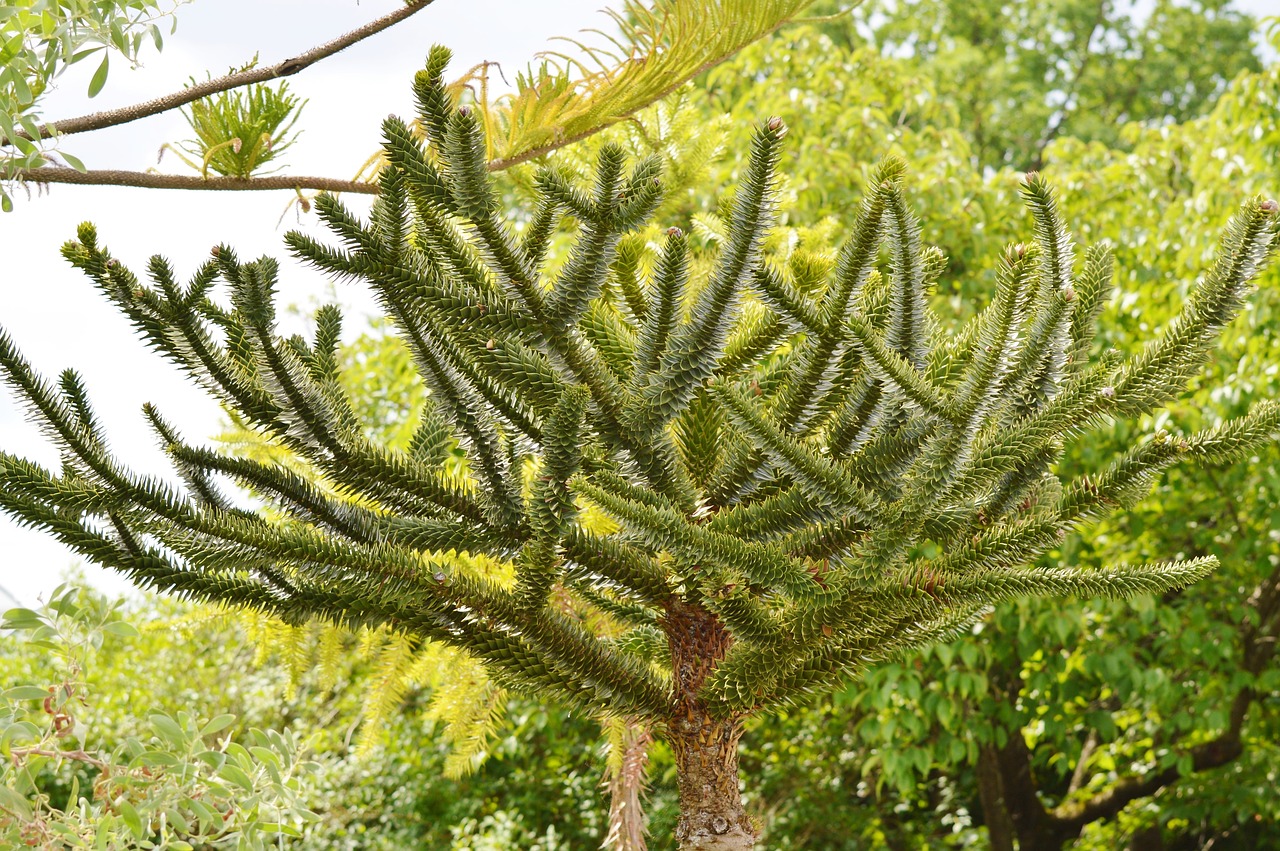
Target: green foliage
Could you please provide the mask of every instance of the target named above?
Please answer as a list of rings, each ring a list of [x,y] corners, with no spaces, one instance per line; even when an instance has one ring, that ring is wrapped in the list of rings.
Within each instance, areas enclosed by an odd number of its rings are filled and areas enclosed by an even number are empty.
[[[198,164],[184,157],[184,161],[200,170],[203,177],[211,170],[222,176],[244,178],[263,173],[261,168],[276,159],[296,140],[298,134],[289,135],[306,103],[289,93],[287,81],[277,85],[257,84],[222,92],[194,101],[182,111],[196,138],[180,144],[181,150],[198,159]],[[232,73],[247,70],[256,62],[242,68],[232,69]]]
[[[1040,169],[1045,147],[1058,137],[1101,142],[1113,148],[1123,145],[1121,130],[1127,123],[1178,123],[1202,115],[1240,72],[1260,70],[1260,63],[1251,38],[1258,22],[1226,0],[1160,0],[1139,11],[1130,4],[1108,0],[1054,0],[1050,2],[1007,4],[990,0],[939,0],[935,2],[871,2],[822,26],[843,47],[868,44],[882,55],[909,56],[913,69],[928,79],[939,100],[957,111],[954,127],[963,131],[972,145],[975,166]],[[814,12],[835,11],[837,3],[816,6]]]
[[[0,739],[5,759],[0,767],[0,839],[12,847],[73,848],[155,848],[232,847],[264,850],[284,835],[300,836],[305,824],[317,818],[301,803],[300,780],[312,766],[300,760],[299,744],[293,735],[250,729],[236,741],[227,731],[237,719],[230,713],[198,718],[187,711],[152,711],[136,734],[110,728],[110,702],[101,702],[96,666],[106,645],[139,639],[139,631],[121,616],[119,603],[109,606],[103,598],[62,585],[41,610],[13,609],[5,613],[3,628],[14,631],[6,640],[6,666]],[[40,652],[40,669],[23,685],[11,664]]]
[[[258,747],[253,728],[272,730],[267,736],[305,744],[306,763],[297,763],[296,805],[316,815],[297,823],[301,837],[274,834],[269,842],[316,851],[451,847],[455,836],[514,835],[518,848],[555,834],[564,847],[585,848],[598,845],[606,830],[607,804],[600,800],[600,761],[595,748],[582,746],[598,738],[598,724],[582,716],[568,717],[516,699],[487,744],[489,759],[461,780],[446,776],[460,755],[438,710],[437,687],[465,700],[467,671],[475,667],[449,652],[448,675],[429,687],[411,684],[389,717],[375,720],[378,734],[364,753],[356,754],[359,735],[351,735],[364,701],[381,686],[376,658],[346,649],[329,669],[317,656],[296,673],[285,670],[293,659],[282,635],[255,635],[265,624],[246,623],[242,615],[155,598],[110,604],[93,591],[68,592],[80,608],[73,621],[59,614],[50,622],[61,629],[58,646],[81,665],[73,709],[78,739],[51,737],[51,745],[108,761],[117,750],[139,740],[153,751],[172,749],[158,738],[151,715],[177,719],[197,706],[204,716],[236,720],[206,740],[215,751],[229,742]],[[53,803],[44,818],[68,818],[64,807],[74,783],[94,806],[76,817],[78,829],[91,836],[103,824],[114,838],[121,823],[91,797],[99,768],[69,757],[26,763],[32,784],[26,800]],[[32,682],[47,697],[46,683],[67,681],[67,670],[56,667],[64,657],[32,642],[30,630],[0,637],[0,679],[9,687]],[[178,782],[176,773],[129,776],[127,759],[111,768],[142,808],[161,805],[175,787],[201,795],[203,791]],[[254,819],[248,797],[236,787],[230,803],[201,798],[222,813],[231,805],[226,838],[234,846],[235,826]],[[37,700],[10,704],[44,729],[54,723]],[[244,768],[252,779],[259,775],[265,762]],[[171,832],[171,848],[191,838]],[[274,652],[261,653],[268,639]]]
[[[0,137],[5,148],[0,157],[0,181],[19,170],[39,167],[51,156],[40,143],[38,102],[47,89],[67,67],[90,58],[99,63],[89,85],[89,97],[97,96],[107,81],[113,52],[134,63],[147,42],[161,50],[164,41],[158,23],[183,1],[169,3],[158,0],[110,0],[103,2],[84,0],[18,0],[0,8]],[[4,186],[0,184],[0,199],[6,212],[12,209],[12,202]],[[75,158],[63,152],[61,156],[72,166],[82,168]]]
[[[760,807],[774,815],[766,838],[772,847],[814,836],[814,819],[789,813],[822,812],[831,837],[861,836],[863,814],[903,848],[986,842],[975,772],[978,744],[1022,736],[1034,743],[1032,774],[1040,798],[1050,807],[1062,801],[1091,730],[1119,725],[1127,733],[1102,740],[1080,771],[1092,783],[1072,800],[1106,796],[1122,783],[1149,775],[1153,745],[1168,764],[1189,758],[1182,744],[1209,741],[1229,728],[1223,713],[1244,682],[1258,684],[1242,728],[1244,754],[1224,768],[1183,775],[1154,797],[1137,798],[1117,819],[1093,822],[1078,842],[1099,848],[1121,847],[1139,820],[1164,824],[1166,840],[1240,837],[1243,847],[1261,843],[1276,815],[1265,795],[1275,738],[1273,714],[1261,709],[1278,699],[1272,660],[1257,675],[1241,669],[1247,623],[1276,623],[1247,602],[1275,582],[1275,450],[1266,448],[1231,467],[1199,472],[1171,470],[1148,497],[1094,534],[1070,537],[1041,560],[1046,565],[1142,562],[1172,554],[1220,556],[1222,579],[1163,597],[1157,620],[1120,603],[1006,605],[978,635],[914,658],[911,665],[874,666],[835,711],[799,713],[750,731],[742,763],[766,790]],[[781,113],[792,129],[796,158],[790,162],[788,227],[772,244],[774,262],[784,264],[807,248],[827,216],[854,203],[846,185],[820,178],[830,169],[856,174],[891,145],[917,165],[908,179],[929,202],[919,209],[926,232],[948,256],[932,305],[945,316],[965,317],[970,309],[961,297],[987,302],[993,272],[977,276],[1022,227],[1012,190],[1022,176],[998,171],[984,179],[969,168],[972,145],[950,102],[933,95],[926,67],[866,50],[842,52],[828,33],[798,27],[744,53],[708,76],[707,91],[685,94],[686,122],[710,121],[726,109]],[[1092,349],[1133,353],[1143,335],[1173,319],[1213,249],[1213,233],[1227,219],[1240,194],[1268,190],[1274,181],[1276,71],[1240,76],[1205,117],[1163,128],[1126,127],[1121,151],[1063,136],[1046,149],[1045,173],[1063,190],[1063,209],[1089,239],[1110,241],[1117,260],[1111,295],[1101,300],[1101,326]],[[1278,279],[1273,268],[1262,272],[1250,305],[1228,330],[1185,401],[1142,423],[1144,429],[1194,430],[1243,413],[1251,403],[1280,395],[1275,376]],[[1066,470],[1083,470],[1128,447],[1139,430],[1121,421],[1069,446]],[[731,145],[707,182],[722,181],[742,164]],[[1009,691],[997,683],[1030,665],[1047,668]],[[1130,679],[1121,694],[1113,687],[1120,673],[1150,669],[1160,676]],[[692,206],[714,210],[714,199],[699,193]],[[775,762],[757,762],[756,754],[789,753]],[[662,125],[647,117],[650,135]]]
[[[348,626],[386,626],[462,648],[484,660],[500,682],[592,708],[662,720],[667,678],[589,634],[550,602],[551,586],[669,608],[676,597],[711,612],[739,637],[700,695],[715,714],[734,715],[793,702],[878,659],[949,634],[990,603],[1025,593],[1129,594],[1184,585],[1213,567],[1211,557],[1147,567],[1089,570],[1025,568],[1079,522],[1140,497],[1154,473],[1174,462],[1256,445],[1275,429],[1276,407],[1258,408],[1254,425],[1174,439],[1158,433],[1092,476],[1060,477],[1051,472],[1065,437],[1114,412],[1145,413],[1165,404],[1204,360],[1210,343],[1236,312],[1271,243],[1275,202],[1249,201],[1228,225],[1217,265],[1162,336],[1126,363],[1069,361],[1066,354],[1094,309],[1073,312],[1072,246],[1050,189],[1037,177],[1022,188],[1036,227],[1036,243],[1008,250],[997,302],[948,343],[924,299],[931,259],[901,192],[902,163],[887,159],[874,177],[825,288],[808,297],[789,283],[796,326],[787,345],[756,366],[725,374],[719,363],[733,336],[773,213],[772,187],[785,127],[776,117],[758,128],[714,267],[685,297],[661,282],[680,280],[681,235],[673,234],[646,303],[684,302],[665,336],[650,328],[636,367],[611,358],[606,350],[633,351],[624,323],[571,334],[588,313],[630,311],[623,295],[605,288],[619,236],[641,224],[658,201],[656,163],[646,159],[624,176],[620,149],[602,147],[593,190],[577,190],[549,171],[538,184],[544,201],[568,209],[579,221],[578,243],[544,289],[538,269],[498,219],[478,122],[467,108],[422,117],[443,168],[437,169],[403,123],[386,122],[388,166],[370,224],[360,223],[333,199],[321,198],[319,211],[348,247],[336,250],[291,233],[292,250],[325,271],[370,282],[402,333],[437,412],[464,448],[475,490],[453,486],[415,458],[370,444],[352,410],[327,347],[274,335],[274,262],[242,263],[223,246],[185,288],[158,257],[150,265],[155,287],[143,287],[83,229],[66,256],[90,275],[161,351],[207,382],[247,423],[299,455],[350,499],[338,500],[264,464],[226,465],[185,446],[153,411],[153,422],[192,480],[228,471],[275,499],[287,520],[271,523],[246,514],[201,486],[198,502],[127,472],[110,456],[78,393],[49,389],[6,342],[1,359],[9,376],[75,461],[60,478],[11,456],[4,460],[6,509],[142,582],[187,596],[231,602],[297,621],[318,616]],[[700,492],[666,432],[707,392],[723,406],[722,461]],[[627,531],[613,539],[629,555],[623,563],[575,558],[570,539],[593,534],[575,523],[568,489],[604,509]],[[474,574],[455,551],[515,559],[515,589]],[[230,311],[204,298],[216,276],[233,287]],[[526,502],[523,469],[536,456],[543,470]],[[452,215],[469,220],[469,240],[447,222]],[[876,268],[881,241],[890,247],[886,274]]]
[[[857,222],[843,249],[788,253],[787,232],[770,237],[782,121],[758,127],[738,192],[692,228],[702,246],[673,231],[662,248],[646,246],[644,220],[658,202],[653,159],[626,173],[619,149],[602,144],[590,188],[549,170],[531,183],[540,198],[518,238],[502,221],[475,116],[450,110],[438,79],[428,81],[420,124],[434,134],[427,152],[403,124],[389,121],[384,193],[367,225],[327,198],[319,208],[346,244],[338,250],[292,235],[292,248],[325,270],[372,283],[403,335],[404,349],[430,393],[409,442],[384,451],[353,406],[332,349],[337,312],[320,312],[316,343],[274,335],[271,262],[241,263],[225,247],[183,288],[162,261],[152,261],[153,287],[143,287],[84,231],[67,254],[102,285],[162,351],[214,386],[246,422],[309,466],[319,488],[268,462],[234,463],[186,445],[153,414],[196,499],[132,476],[106,455],[74,379],[57,396],[6,346],[7,369],[77,460],[61,478],[8,458],[9,508],[141,579],[180,593],[247,604],[300,622],[315,614],[349,625],[379,624],[462,647],[487,662],[499,682],[576,704],[662,719],[668,683],[662,662],[632,654],[676,602],[710,610],[738,639],[699,697],[729,717],[798,701],[868,663],[965,626],[986,604],[1020,594],[1078,592],[1124,595],[1184,584],[1211,565],[1209,552],[1182,550],[1185,563],[1147,568],[1024,567],[1067,544],[1075,521],[1140,499],[1157,472],[1180,457],[1214,462],[1259,446],[1275,431],[1275,407],[1239,408],[1224,429],[1204,421],[1172,437],[1149,422],[1087,458],[1071,439],[1117,413],[1147,414],[1166,404],[1205,364],[1212,341],[1234,315],[1271,239],[1273,205],[1254,200],[1229,223],[1220,261],[1151,346],[1131,358],[1088,356],[1109,267],[1098,249],[1077,275],[1056,197],[1038,177],[1022,184],[1037,239],[1000,254],[992,304],[956,333],[927,292],[949,266],[922,241],[894,158],[868,180]],[[208,486],[212,472],[229,472],[275,503],[266,521],[236,510]],[[932,760],[894,754],[866,764],[905,790]],[[621,619],[622,637],[606,642],[574,621],[604,614]],[[483,575],[457,551],[514,563],[514,579]],[[216,276],[232,284],[230,310],[205,298]],[[580,519],[602,508],[623,531],[591,529]],[[457,445],[467,478],[442,467]],[[548,243],[570,246],[559,260],[546,260]]]
[[[477,105],[485,132],[486,155],[494,167],[503,168],[592,135],[655,102],[703,71],[780,28],[801,13],[814,0],[712,0],[706,3],[665,0],[650,4],[626,0],[620,9],[606,11],[619,31],[603,35],[611,46],[591,46],[566,38],[581,54],[573,57],[551,52],[544,54],[541,63],[517,75],[515,93],[489,100],[490,63],[482,63],[450,86],[451,100],[465,99]],[[430,61],[418,84],[436,74]]]
[[[606,830],[607,804],[600,798],[600,759],[597,749],[583,745],[598,738],[598,725],[586,718],[548,711],[519,699],[514,700],[492,756],[472,773],[454,780],[444,776],[451,749],[440,737],[440,725],[422,718],[412,698],[404,711],[386,722],[387,739],[360,758],[324,759],[310,791],[312,806],[322,818],[309,832],[301,847],[320,851],[390,851],[401,848],[464,848],[466,840],[494,842],[503,837],[509,844],[499,848],[527,848],[539,841],[553,848],[599,848]]]

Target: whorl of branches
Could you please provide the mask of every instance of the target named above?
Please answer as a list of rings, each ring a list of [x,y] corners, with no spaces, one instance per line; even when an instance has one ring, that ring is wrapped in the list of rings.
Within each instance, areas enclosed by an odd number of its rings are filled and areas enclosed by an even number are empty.
[[[373,442],[338,379],[339,310],[320,309],[312,342],[277,332],[274,260],[242,261],[229,246],[217,246],[185,286],[161,257],[151,259],[145,284],[104,248],[88,224],[63,251],[131,320],[142,336],[251,426],[305,461],[315,478],[188,444],[150,407],[146,413],[182,480],[181,487],[133,473],[113,455],[74,372],[54,385],[37,376],[8,336],[0,335],[0,367],[66,460],[58,473],[0,453],[0,507],[91,558],[159,591],[257,609],[297,623],[316,617],[345,625],[378,625],[460,648],[485,663],[498,682],[625,718],[662,721],[670,710],[669,615],[698,609],[733,637],[697,697],[712,713],[729,717],[801,700],[874,661],[954,632],[996,601],[1019,595],[1128,595],[1185,585],[1213,570],[1213,559],[1098,570],[1029,567],[1079,524],[1139,499],[1159,470],[1181,459],[1221,463],[1271,438],[1280,423],[1280,403],[1264,403],[1244,417],[1191,436],[1156,434],[1089,476],[1065,479],[1056,470],[1065,442],[1108,418],[1152,412],[1179,393],[1243,303],[1252,277],[1274,250],[1275,202],[1248,200],[1227,226],[1219,259],[1166,330],[1133,358],[1090,357],[1094,322],[1108,291],[1110,254],[1092,249],[1080,272],[1052,190],[1034,174],[1023,185],[1036,233],[1004,254],[989,306],[954,334],[931,315],[927,287],[936,261],[902,192],[903,162],[881,163],[825,287],[811,295],[762,257],[786,129],[777,118],[758,126],[717,260],[707,276],[693,276],[688,239],[672,227],[638,288],[612,287],[619,237],[643,228],[661,196],[656,162],[627,165],[619,148],[603,148],[590,186],[544,170],[535,214],[521,233],[511,226],[488,177],[486,141],[475,113],[452,108],[442,77],[448,53],[437,48],[416,87],[426,142],[397,118],[384,123],[386,164],[370,220],[362,221],[328,195],[316,206],[339,242],[333,247],[296,232],[285,238],[292,252],[325,273],[373,288],[431,392],[420,433],[403,452]],[[224,476],[273,503],[279,520],[238,508]],[[549,274],[544,246],[557,228],[577,231],[566,262]],[[478,571],[460,553],[512,564],[514,581]],[[466,482],[442,472],[451,447],[465,455]],[[596,611],[617,626],[607,637],[588,628],[583,611]],[[229,304],[213,298],[219,281],[229,289]]]

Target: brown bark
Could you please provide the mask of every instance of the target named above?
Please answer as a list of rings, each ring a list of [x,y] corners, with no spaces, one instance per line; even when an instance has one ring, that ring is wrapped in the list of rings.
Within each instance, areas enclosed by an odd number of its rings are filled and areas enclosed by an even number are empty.
[[[1054,822],[1041,800],[1032,770],[1031,752],[1020,728],[1005,729],[1006,739],[1004,744],[986,743],[980,749],[977,769],[981,804],[992,847],[996,851],[1058,851],[1068,839]],[[1017,671],[1021,663],[1016,657],[1008,668],[996,666],[988,674],[994,698],[1012,704],[1016,701],[1023,687],[1021,676]]]
[[[19,170],[15,176],[29,183],[124,186],[142,188],[212,191],[304,190],[374,194],[380,193],[380,184],[376,182],[352,181],[321,177],[280,175],[244,178],[222,177],[206,178],[195,175],[183,175],[111,170],[93,170],[82,172],[67,167],[44,167],[36,169]]]
[[[611,766],[608,783],[610,798],[609,829],[602,847],[614,851],[647,851],[646,830],[640,799],[644,790],[646,768],[649,757],[649,747],[653,740],[649,730],[640,722],[628,721],[621,737],[622,759],[615,772]]]
[[[699,607],[677,603],[666,613],[665,625],[672,652],[674,687],[672,714],[667,724],[667,738],[676,761],[680,816],[675,834],[681,851],[748,851],[754,847],[757,833],[743,807],[738,776],[738,745],[743,730],[741,717],[713,718],[698,696],[700,688],[730,647],[732,638],[717,618]]]
[[[1014,836],[1014,828],[1004,796],[1004,785],[997,760],[995,745],[985,745],[980,749],[977,765],[977,774],[980,802],[988,835],[989,844],[992,851],[1016,851]]]
[[[1087,824],[1115,816],[1132,801],[1155,794],[1182,778],[1176,766],[1138,777],[1122,777],[1107,789],[1084,801],[1069,801],[1049,810],[1040,799],[1031,767],[1031,755],[1020,729],[1007,731],[1009,738],[1004,747],[985,746],[981,749],[977,768],[980,798],[993,849],[1000,851],[1022,850],[1055,851],[1079,836]],[[1233,699],[1228,729],[1221,735],[1190,749],[1193,773],[1220,767],[1237,759],[1243,751],[1240,732],[1253,695],[1247,688]]]
[[[1022,851],[1058,851],[1071,836],[1051,815],[1040,800],[1031,765],[1031,755],[1021,730],[1009,731],[1009,738],[1003,747],[985,746],[980,753],[980,762],[986,760],[998,779],[1000,795],[999,804],[1003,812],[992,813],[985,810],[987,798],[983,796],[984,813],[989,825],[993,820],[1006,820],[1016,842],[1016,847]]]
[[[1127,851],[1166,851],[1166,846],[1164,842],[1162,828],[1158,825],[1153,825],[1136,832],[1130,839]]]

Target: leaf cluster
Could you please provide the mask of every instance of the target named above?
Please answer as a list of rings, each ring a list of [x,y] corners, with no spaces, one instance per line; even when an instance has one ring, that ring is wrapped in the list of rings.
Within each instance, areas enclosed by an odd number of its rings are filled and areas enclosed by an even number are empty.
[[[56,682],[32,681],[7,687],[0,703],[0,749],[5,757],[0,768],[0,838],[12,847],[107,849],[119,847],[189,849],[212,844],[264,850],[286,835],[296,836],[317,817],[302,804],[299,779],[313,767],[302,758],[299,743],[292,734],[252,729],[238,743],[227,731],[237,719],[228,713],[201,720],[187,711],[150,713],[144,730],[133,736],[123,730],[100,741],[98,733],[106,724],[91,667],[100,658],[104,643],[137,640],[140,632],[121,616],[120,604],[62,585],[41,610],[13,609],[5,613],[2,629],[13,631],[5,642],[23,642],[16,654],[39,652],[60,661]]]
[[[110,0],[104,3],[87,0],[18,0],[0,8],[0,137],[6,149],[0,160],[0,181],[19,170],[38,168],[48,160],[36,140],[40,139],[38,102],[55,78],[72,65],[90,58],[101,59],[87,89],[91,98],[99,93],[107,81],[113,52],[134,63],[148,41],[161,50],[164,40],[158,23],[184,0],[170,3],[159,0]],[[6,213],[12,209],[12,201],[4,187],[0,185],[0,203]],[[65,153],[60,156],[74,167],[83,168],[75,158]]]
[[[261,168],[279,157],[298,137],[289,135],[296,123],[306,102],[289,93],[287,81],[275,86],[260,83],[219,93],[192,102],[182,113],[196,137],[181,144],[181,150],[199,159],[199,165],[182,157],[207,177],[210,170],[222,176],[244,178],[263,173]]]

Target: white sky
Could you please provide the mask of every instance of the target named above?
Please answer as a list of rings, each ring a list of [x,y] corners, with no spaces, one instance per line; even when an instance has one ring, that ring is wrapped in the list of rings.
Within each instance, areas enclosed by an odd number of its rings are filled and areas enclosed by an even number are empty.
[[[52,380],[67,366],[82,372],[114,448],[138,470],[172,477],[139,410],[151,400],[195,442],[217,431],[221,411],[144,345],[84,276],[69,267],[58,252],[82,220],[96,223],[100,240],[140,276],[151,254],[168,256],[183,279],[221,242],[235,246],[242,258],[270,254],[286,262],[281,239],[286,230],[300,226],[293,211],[276,227],[291,193],[223,193],[55,185],[45,196],[15,197],[16,212],[0,216],[0,322],[40,372]],[[455,51],[449,77],[485,60],[502,62],[509,79],[554,37],[609,23],[598,11],[607,0],[520,2],[493,0],[436,0],[435,4],[394,27],[291,77],[290,89],[310,100],[298,125],[305,131],[284,157],[285,171],[349,178],[378,147],[380,122],[388,113],[412,116],[411,78],[433,43],[443,43]],[[399,7],[397,0],[202,0],[179,10],[177,34],[167,37],[163,53],[146,52],[144,69],[113,65],[105,91],[92,102],[83,96],[95,62],[65,74],[43,114],[53,120],[138,102],[176,90],[190,77],[241,65],[258,52],[264,64],[277,63]],[[4,592],[31,606],[79,559],[56,541],[0,516],[0,611],[12,604]],[[182,117],[175,113],[65,140],[64,147],[91,167],[144,170],[155,165],[160,144],[185,139],[189,132]],[[6,389],[0,389],[0,447],[52,467],[59,461]],[[284,264],[285,298],[303,302],[326,287],[315,273]],[[85,565],[93,582],[112,589],[126,589],[120,576]],[[165,157],[164,171],[183,171],[176,158]],[[313,215],[303,217],[302,226],[318,232]]]
[[[141,345],[125,321],[58,254],[81,220],[96,222],[101,241],[138,273],[153,252],[166,255],[184,278],[217,242],[234,245],[243,258],[268,253],[285,261],[285,299],[303,302],[326,287],[319,277],[289,264],[280,242],[285,230],[300,226],[292,212],[276,227],[291,193],[205,193],[102,187],[54,186],[45,196],[16,198],[17,211],[0,217],[0,320],[33,364],[50,379],[69,366],[82,372],[115,449],[142,472],[171,475],[139,411],[150,400],[193,441],[215,433],[221,412],[173,369]],[[401,24],[289,79],[290,89],[309,100],[300,125],[304,134],[284,158],[287,172],[350,177],[377,148],[380,120],[389,113],[412,115],[409,81],[433,42],[454,49],[453,76],[483,60],[499,61],[511,76],[553,37],[609,24],[598,11],[609,0],[436,0],[435,4]],[[294,55],[399,7],[397,0],[202,0],[179,10],[179,26],[162,53],[147,52],[143,69],[113,68],[105,93],[92,102],[83,96],[94,62],[67,74],[46,104],[45,115],[52,120],[142,101],[177,89],[189,78],[243,64],[257,52],[266,65]],[[8,605],[7,594],[30,606],[80,559],[41,533],[21,528],[0,514],[0,611]],[[175,113],[68,139],[65,148],[95,168],[145,169],[154,166],[159,145],[186,138],[184,119]],[[0,447],[52,467],[57,456],[24,417],[7,389],[0,388]],[[1280,0],[1237,0],[1237,6],[1259,15],[1280,14]],[[106,588],[124,590],[120,577],[85,565],[91,579]],[[357,310],[368,303],[348,288],[341,293]],[[175,159],[166,159],[164,169],[182,171]],[[315,230],[313,215],[300,225]]]

